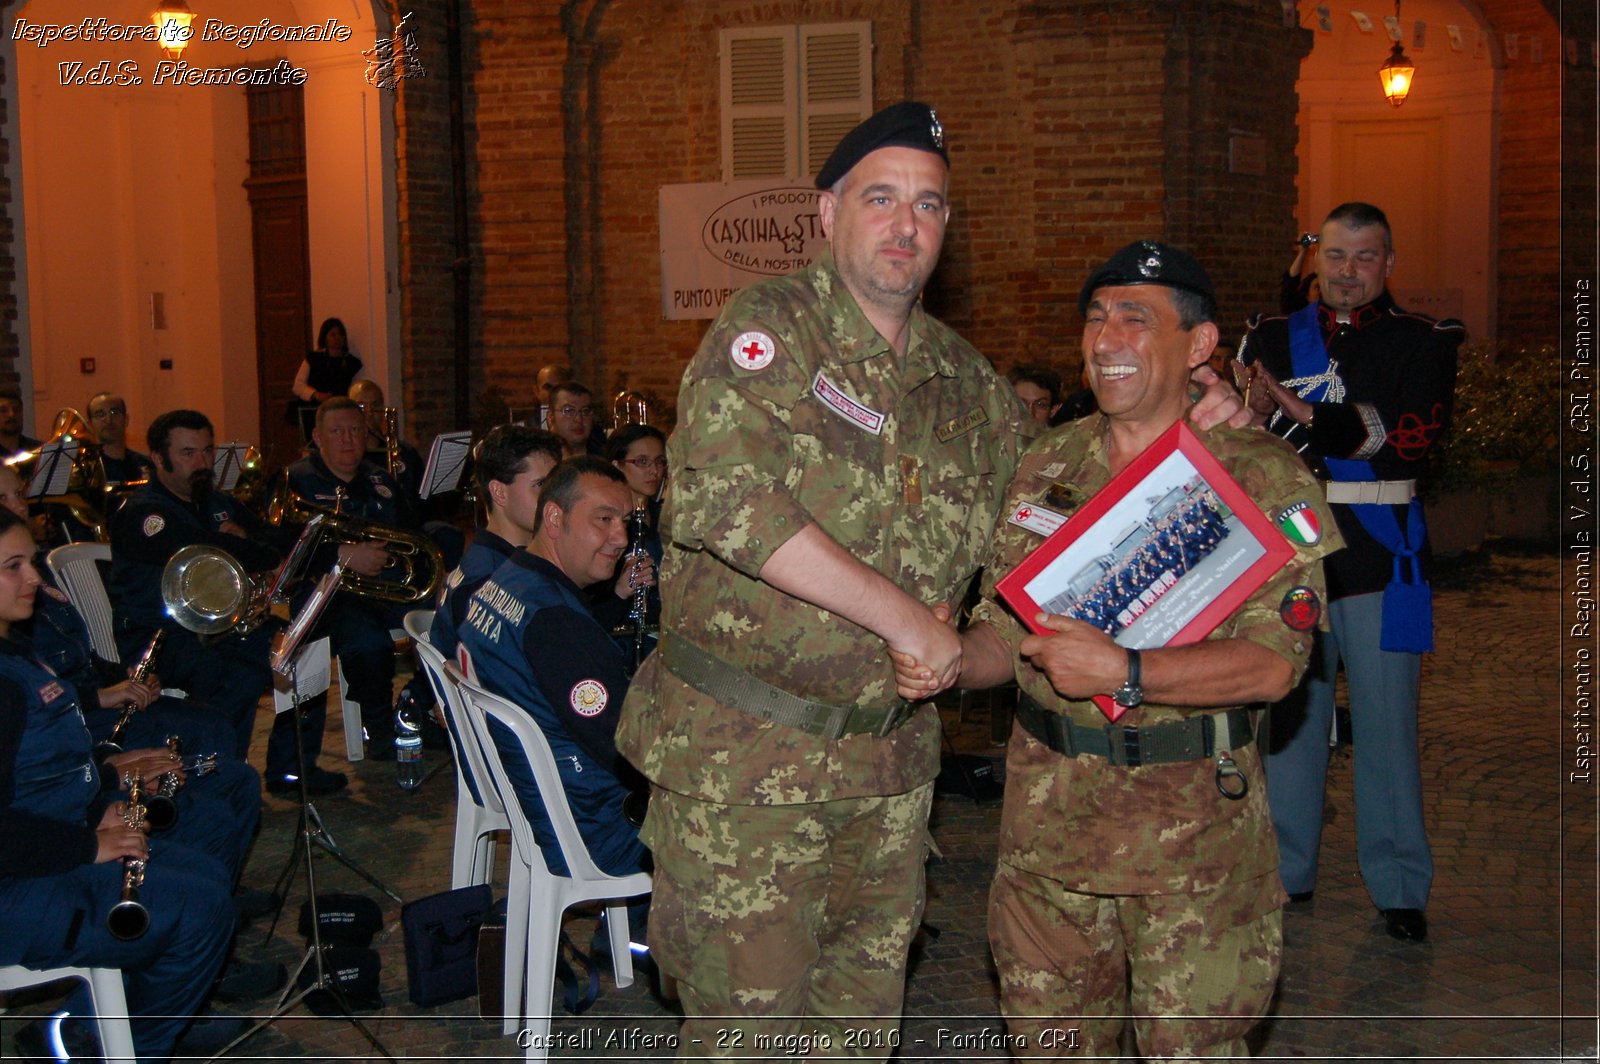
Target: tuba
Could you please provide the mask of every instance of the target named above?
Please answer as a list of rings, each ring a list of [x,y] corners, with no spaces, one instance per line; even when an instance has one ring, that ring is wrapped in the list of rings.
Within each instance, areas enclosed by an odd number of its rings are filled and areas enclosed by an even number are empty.
[[[446,575],[441,551],[425,534],[340,513],[341,501],[331,510],[306,500],[294,492],[286,475],[281,475],[268,507],[267,521],[275,525],[304,523],[310,529],[314,519],[320,518],[318,535],[329,537],[340,543],[381,542],[398,567],[396,575],[370,577],[348,570],[344,574],[340,588],[362,596],[399,604],[432,603]]]
[[[63,506],[75,520],[92,531],[96,539],[103,542],[109,539],[105,521],[108,492],[99,449],[84,417],[74,408],[62,408],[55,416],[50,436],[35,450],[20,453],[7,460],[24,483],[29,503]]]

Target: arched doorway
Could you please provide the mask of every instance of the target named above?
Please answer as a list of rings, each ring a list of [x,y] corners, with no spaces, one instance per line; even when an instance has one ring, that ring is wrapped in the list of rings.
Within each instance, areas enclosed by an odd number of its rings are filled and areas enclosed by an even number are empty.
[[[1476,341],[1494,336],[1497,237],[1496,72],[1492,41],[1477,10],[1459,0],[1405,0],[1402,10],[1403,45],[1417,67],[1412,93],[1400,110],[1389,106],[1380,89],[1377,71],[1392,46],[1380,19],[1394,10],[1386,4],[1362,5],[1373,24],[1372,32],[1362,32],[1348,4],[1330,4],[1332,32],[1319,28],[1316,3],[1302,2],[1302,24],[1313,27],[1313,49],[1301,66],[1298,164],[1299,216],[1306,229],[1315,230],[1330,208],[1348,200],[1374,202],[1388,214],[1395,236],[1396,264],[1390,287],[1403,307],[1438,316],[1463,318]],[[1422,45],[1417,47],[1416,23],[1426,25]],[[1456,27],[1462,47],[1455,49],[1450,27]]]
[[[80,406],[97,390],[119,391],[128,399],[135,443],[154,414],[183,405],[209,413],[221,439],[263,440],[264,410],[282,410],[284,396],[264,396],[258,383],[255,291],[262,279],[253,261],[250,210],[245,188],[250,155],[245,85],[193,83],[202,71],[277,66],[303,71],[309,329],[324,316],[341,316],[370,373],[393,395],[399,383],[399,301],[388,282],[397,260],[392,93],[366,83],[364,55],[389,17],[368,0],[353,5],[317,0],[270,0],[250,6],[250,23],[199,8],[184,68],[163,67],[159,47],[115,27],[148,27],[153,3],[117,0],[98,5],[88,34],[83,5],[68,0],[31,0],[10,12],[40,35],[7,40],[9,126],[22,371],[36,425],[62,406]],[[284,40],[304,26],[331,27],[333,40]],[[79,28],[76,40],[42,38],[65,26]]]

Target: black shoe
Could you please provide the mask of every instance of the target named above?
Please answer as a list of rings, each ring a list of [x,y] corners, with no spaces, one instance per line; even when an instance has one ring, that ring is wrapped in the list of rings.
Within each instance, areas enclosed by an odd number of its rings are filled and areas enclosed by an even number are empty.
[[[252,1027],[254,1022],[250,1017],[218,1016],[213,1015],[196,1019],[177,1043],[174,1055],[182,1057],[211,1058]]]
[[[1314,900],[1314,890],[1308,890],[1306,891],[1289,893],[1288,897],[1291,905],[1302,905],[1310,903]]]
[[[31,1022],[18,1029],[15,1035],[15,1049],[19,1055],[17,1059],[55,1064],[63,1058],[58,1048],[65,1051],[66,1060],[98,1060],[101,1055],[92,1024],[76,1017],[62,1013]]]
[[[314,797],[332,794],[344,790],[349,782],[343,773],[333,772],[314,766],[308,773],[306,784],[309,794]],[[282,796],[291,796],[299,792],[299,780],[295,775],[267,776],[266,787],[270,794]]]
[[[269,960],[245,961],[236,957],[230,961],[212,994],[212,1000],[225,1004],[251,1002],[268,996],[282,989],[288,978],[286,967],[281,963]]]
[[[1426,916],[1423,910],[1411,908],[1392,908],[1383,911],[1387,932],[1390,936],[1399,940],[1421,942],[1426,940],[1428,932]]]

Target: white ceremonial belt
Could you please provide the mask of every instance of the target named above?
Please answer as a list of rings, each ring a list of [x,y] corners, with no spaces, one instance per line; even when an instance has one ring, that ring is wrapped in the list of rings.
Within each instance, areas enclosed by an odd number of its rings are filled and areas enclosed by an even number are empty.
[[[1351,505],[1362,504],[1386,504],[1397,505],[1409,503],[1415,495],[1415,479],[1403,480],[1373,481],[1331,481],[1326,484],[1327,502]]]

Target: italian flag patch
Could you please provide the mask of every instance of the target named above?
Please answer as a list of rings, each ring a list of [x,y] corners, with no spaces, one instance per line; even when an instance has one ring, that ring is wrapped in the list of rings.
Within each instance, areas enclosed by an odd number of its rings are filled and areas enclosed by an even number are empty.
[[[1277,525],[1283,533],[1291,542],[1304,546],[1315,545],[1321,538],[1320,520],[1308,501],[1300,501],[1287,507],[1280,512],[1277,519]]]

